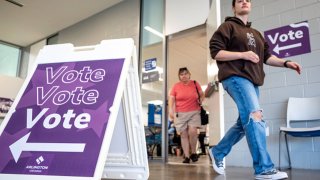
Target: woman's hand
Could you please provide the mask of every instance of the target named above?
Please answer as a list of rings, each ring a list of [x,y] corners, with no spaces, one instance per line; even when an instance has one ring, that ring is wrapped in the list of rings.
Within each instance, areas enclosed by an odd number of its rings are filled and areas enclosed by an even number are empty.
[[[171,121],[172,120],[173,122],[174,118],[174,114],[171,110],[169,113],[169,117]]]

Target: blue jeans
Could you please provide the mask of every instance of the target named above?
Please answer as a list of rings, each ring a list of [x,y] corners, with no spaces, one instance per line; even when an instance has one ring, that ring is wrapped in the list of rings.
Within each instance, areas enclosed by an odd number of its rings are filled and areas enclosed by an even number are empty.
[[[232,76],[222,81],[222,83],[224,88],[233,99],[237,106],[239,112],[239,116],[236,123],[231,127],[220,142],[212,149],[215,157],[217,160],[222,161],[225,156],[231,151],[232,146],[242,139],[245,135],[248,145],[253,161],[253,167],[255,171],[255,174],[260,174],[274,169],[274,165],[267,151],[266,142],[265,122],[262,120],[256,120],[252,117],[252,113],[257,111],[261,111],[259,104],[259,88],[250,81],[245,78],[237,76]]]

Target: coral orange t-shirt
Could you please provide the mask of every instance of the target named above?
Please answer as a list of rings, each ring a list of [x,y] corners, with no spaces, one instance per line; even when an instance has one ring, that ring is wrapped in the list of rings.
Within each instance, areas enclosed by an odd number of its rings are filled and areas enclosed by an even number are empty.
[[[193,111],[200,110],[200,107],[198,101],[198,96],[197,92],[196,87],[197,86],[199,92],[201,92],[201,88],[199,84],[196,81],[196,85],[193,80],[189,80],[191,81],[188,84],[184,84],[181,82],[176,83],[173,87],[170,93],[170,96],[173,96],[175,99],[175,111],[178,112],[188,112]]]

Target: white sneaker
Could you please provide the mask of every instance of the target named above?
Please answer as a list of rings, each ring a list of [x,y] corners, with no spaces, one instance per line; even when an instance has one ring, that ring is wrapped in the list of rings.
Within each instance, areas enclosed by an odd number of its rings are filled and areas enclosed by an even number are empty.
[[[274,170],[264,173],[256,175],[255,174],[255,179],[263,180],[268,179],[272,180],[287,179],[288,177],[287,173],[285,172],[278,171],[274,169]]]
[[[209,154],[211,158],[212,163],[214,171],[221,175],[224,175],[225,173],[224,167],[223,166],[223,162],[221,161],[217,161],[214,156],[212,150],[214,149],[210,148],[209,150]]]

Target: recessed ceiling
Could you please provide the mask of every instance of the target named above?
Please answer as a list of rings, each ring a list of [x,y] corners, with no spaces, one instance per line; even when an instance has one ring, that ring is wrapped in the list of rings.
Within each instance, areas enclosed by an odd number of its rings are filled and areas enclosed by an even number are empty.
[[[6,42],[23,47],[30,45],[51,35],[63,29],[83,20],[108,8],[124,0],[13,0],[24,5],[21,7],[7,1],[2,1],[0,1],[0,20],[1,24],[0,33],[0,40]]]

